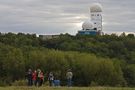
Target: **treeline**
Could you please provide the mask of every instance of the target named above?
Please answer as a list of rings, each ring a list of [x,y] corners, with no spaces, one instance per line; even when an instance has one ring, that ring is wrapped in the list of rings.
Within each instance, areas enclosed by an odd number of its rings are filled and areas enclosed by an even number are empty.
[[[67,69],[71,68],[74,74],[73,81],[74,81],[74,85],[79,86],[101,85],[102,86],[135,86],[135,59],[134,52],[135,54],[134,48],[135,38],[132,34],[127,36],[124,34],[120,35],[122,36],[113,35],[115,34],[110,35],[98,36],[72,36],[67,34],[65,35],[61,35],[59,36],[61,37],[48,40],[43,40],[35,35],[36,34],[27,34],[19,33],[17,34],[10,33],[6,34],[0,34],[0,82],[1,86],[3,84],[10,85],[16,80],[20,80],[25,79],[25,72],[29,69],[27,68],[32,68],[33,70],[39,68],[45,73],[45,81],[47,81],[47,76],[48,72],[52,71],[54,74],[56,79],[60,79],[62,85],[66,85],[66,78],[65,76]]]
[[[77,51],[81,52],[92,53],[98,56],[104,57],[115,58],[122,60],[123,60],[127,63],[131,64],[135,64],[135,38],[134,34],[131,34],[125,35],[125,33],[123,33],[119,36],[115,34],[99,36],[101,35],[93,36],[82,35],[72,36],[68,34],[64,35],[62,35],[58,38],[51,39],[42,41],[42,44],[44,47],[51,48],[59,50],[68,51]]]

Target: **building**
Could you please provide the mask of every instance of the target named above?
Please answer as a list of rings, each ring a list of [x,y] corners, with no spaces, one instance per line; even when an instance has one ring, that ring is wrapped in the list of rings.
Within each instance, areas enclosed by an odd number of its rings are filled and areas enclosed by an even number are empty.
[[[44,40],[52,39],[57,38],[60,36],[58,35],[39,35],[40,38]]]
[[[82,30],[80,30],[79,29],[78,34],[83,35],[102,35],[103,31],[102,33],[102,8],[101,4],[97,3],[93,4],[92,5],[90,8],[90,19],[86,20],[82,25]]]

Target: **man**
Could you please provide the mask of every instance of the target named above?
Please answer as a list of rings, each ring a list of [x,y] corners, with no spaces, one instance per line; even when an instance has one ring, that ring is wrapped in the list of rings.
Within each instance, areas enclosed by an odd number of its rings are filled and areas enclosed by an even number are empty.
[[[38,71],[37,74],[37,80],[38,86],[42,86],[44,80],[44,76],[43,72],[39,69],[36,71]]]
[[[32,78],[32,70],[30,69],[28,69],[27,76],[28,82],[28,86],[32,86],[33,83]]]
[[[54,80],[54,76],[52,72],[50,72],[48,78],[50,87],[51,86],[53,86]]]
[[[73,74],[71,70],[72,69],[69,69],[66,74],[67,79],[67,83],[68,87],[72,86],[72,80]]]

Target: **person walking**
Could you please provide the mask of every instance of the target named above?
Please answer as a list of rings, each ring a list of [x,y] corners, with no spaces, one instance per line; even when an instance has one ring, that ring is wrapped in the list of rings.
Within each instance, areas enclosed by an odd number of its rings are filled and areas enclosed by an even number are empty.
[[[72,82],[73,74],[71,70],[72,69],[69,69],[66,74],[67,80],[67,85],[68,87],[72,86]]]
[[[50,72],[48,78],[50,87],[51,86],[55,85],[54,84],[54,76],[52,72]]]

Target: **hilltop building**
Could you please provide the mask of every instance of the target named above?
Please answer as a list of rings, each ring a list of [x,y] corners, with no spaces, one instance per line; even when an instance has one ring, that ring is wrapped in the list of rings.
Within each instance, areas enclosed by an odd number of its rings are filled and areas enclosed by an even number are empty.
[[[61,35],[39,35],[40,38],[44,40],[52,39],[57,38]]]
[[[90,16],[91,18],[85,21],[82,25],[82,30],[79,30],[78,33],[80,35],[102,35],[103,34],[102,29],[102,8],[101,4],[97,3],[93,4],[92,5],[90,8]]]

